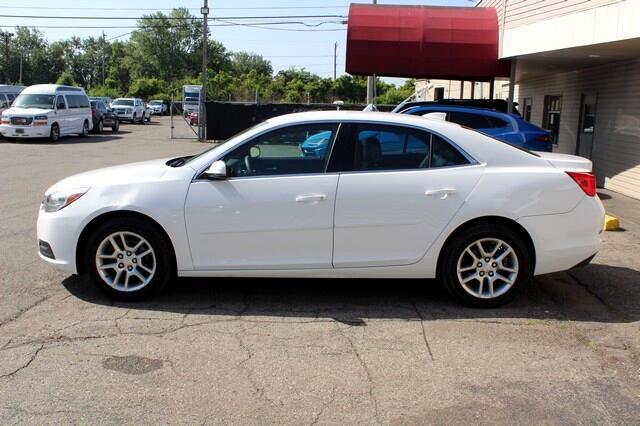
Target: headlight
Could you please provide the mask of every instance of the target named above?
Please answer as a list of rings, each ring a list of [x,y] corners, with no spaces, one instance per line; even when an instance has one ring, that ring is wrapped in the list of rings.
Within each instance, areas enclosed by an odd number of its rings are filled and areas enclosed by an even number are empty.
[[[125,111],[126,114],[130,114],[132,111],[132,109],[131,108],[127,108]]]
[[[36,126],[43,125],[47,125],[48,123],[48,117],[45,115],[37,115],[39,116],[35,116],[33,120],[33,125]]]
[[[42,204],[44,208],[45,212],[56,212],[76,201],[90,189],[88,188],[72,188],[64,190],[56,191],[49,194],[46,194]]]
[[[8,115],[2,115],[0,119],[0,124],[10,124],[10,119]]]

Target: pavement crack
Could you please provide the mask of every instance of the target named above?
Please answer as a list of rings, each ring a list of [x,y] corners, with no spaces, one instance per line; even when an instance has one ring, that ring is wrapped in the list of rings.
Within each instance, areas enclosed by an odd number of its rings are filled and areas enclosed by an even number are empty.
[[[328,407],[332,405],[335,400],[336,396],[336,387],[333,387],[331,394],[330,400],[322,405],[321,409],[320,410],[314,417],[314,418],[310,424],[311,426],[316,425],[321,417],[327,409]]]
[[[431,360],[433,362],[435,361],[432,350],[429,343],[426,332],[425,324],[424,321],[425,321],[423,316],[419,309],[418,309],[417,305],[414,300],[412,303],[415,310],[420,320],[421,330],[422,328],[422,334],[425,346],[427,350]]]
[[[28,368],[38,355],[45,345],[41,344],[33,353],[27,361],[27,362],[13,371],[9,373],[1,375],[0,374],[0,378],[4,378],[11,377],[21,371],[27,368]]]
[[[338,331],[349,344],[352,351],[365,373],[368,383],[369,387],[368,391],[368,395],[372,402],[374,407],[375,417],[378,423],[382,423],[380,420],[380,415],[378,402],[374,394],[374,386],[375,388],[373,377],[368,365],[364,360],[356,346],[351,338],[347,336],[339,325],[337,325]]]

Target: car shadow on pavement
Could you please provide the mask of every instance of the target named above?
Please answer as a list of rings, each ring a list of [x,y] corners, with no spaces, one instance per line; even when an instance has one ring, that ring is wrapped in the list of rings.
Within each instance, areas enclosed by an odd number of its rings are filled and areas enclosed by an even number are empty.
[[[116,133],[107,132],[100,134],[91,134],[87,137],[69,136],[63,136],[58,141],[54,142],[47,139],[41,139],[37,138],[31,139],[18,139],[10,140],[2,139],[1,141],[5,143],[32,145],[54,145],[75,144],[98,143],[108,142],[123,139],[124,135],[132,132],[129,131],[125,131],[121,130]]]
[[[85,277],[68,277],[62,283],[71,294],[85,302],[131,309],[201,315],[232,315],[276,317],[328,318],[354,326],[366,326],[368,319],[434,320],[439,319],[500,319],[561,320],[618,323],[640,321],[640,271],[604,265],[588,265],[589,270],[564,272],[541,276],[512,302],[498,309],[476,309],[463,306],[447,294],[436,280],[309,279],[225,278],[180,278],[171,283],[165,291],[144,302],[127,303],[114,301],[91,285]],[[607,277],[605,282],[583,283],[584,277]],[[600,294],[595,291],[605,286],[606,294]]]

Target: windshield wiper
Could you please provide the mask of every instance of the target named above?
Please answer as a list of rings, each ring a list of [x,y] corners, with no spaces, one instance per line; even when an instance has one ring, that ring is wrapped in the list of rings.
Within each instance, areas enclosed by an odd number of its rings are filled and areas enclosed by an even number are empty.
[[[169,160],[166,164],[171,167],[179,167],[183,165],[190,159],[194,156],[192,155],[193,156],[188,156],[180,157]]]

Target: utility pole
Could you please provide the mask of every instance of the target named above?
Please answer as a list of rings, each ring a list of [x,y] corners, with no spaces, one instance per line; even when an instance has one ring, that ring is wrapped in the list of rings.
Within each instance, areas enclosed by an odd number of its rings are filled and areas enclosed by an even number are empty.
[[[366,102],[369,106],[369,104],[373,104],[375,101],[375,91],[376,87],[375,82],[375,74],[372,76],[368,76],[367,81],[367,100]],[[372,0],[374,5],[377,4],[377,0]]]
[[[8,32],[0,32],[1,37],[3,38],[4,44],[5,61],[4,74],[4,80],[5,84],[9,84],[9,61],[10,51],[9,47],[10,39],[14,34]]]
[[[207,80],[208,48],[208,17],[209,11],[208,4],[208,0],[204,0],[204,7],[201,8],[201,12],[203,16],[203,53],[202,76],[202,86],[200,98],[199,127],[199,137],[200,141],[206,141],[206,110],[205,106],[206,98],[206,90],[208,79]]]
[[[337,52],[338,42],[335,42],[334,47],[334,53],[333,72],[333,80],[336,80],[336,76],[337,60]]]
[[[22,85],[23,66],[24,52],[21,51],[20,54],[20,58],[19,77],[19,84]]]
[[[104,31],[102,33],[102,84],[103,88],[105,84],[105,59],[106,35]]]

